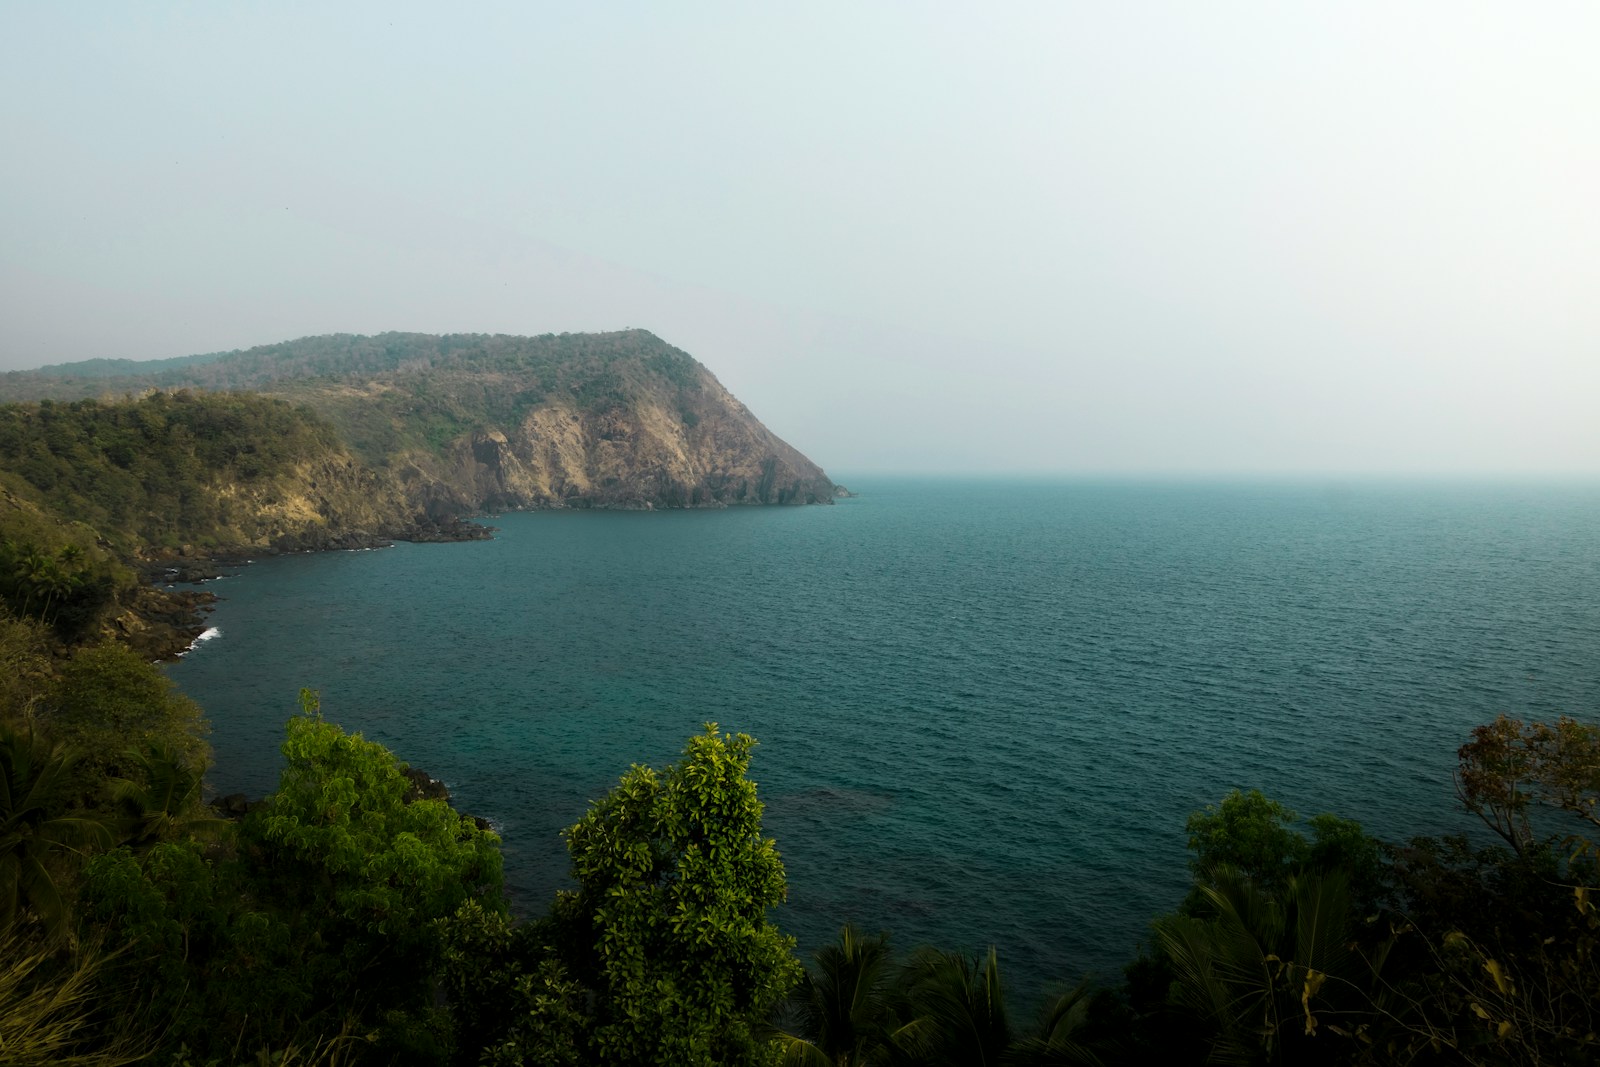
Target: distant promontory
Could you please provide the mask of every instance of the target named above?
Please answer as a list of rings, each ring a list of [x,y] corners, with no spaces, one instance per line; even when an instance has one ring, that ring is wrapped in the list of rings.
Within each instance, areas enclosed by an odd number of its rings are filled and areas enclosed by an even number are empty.
[[[246,350],[155,361],[97,360],[0,374],[0,547],[67,570],[175,567],[188,573],[196,562],[264,552],[360,547],[392,540],[451,540],[485,535],[468,517],[510,509],[564,508],[656,509],[829,503],[846,492],[800,452],[773,434],[699,362],[645,330],[525,336],[398,333],[318,336]],[[130,588],[110,598],[100,624],[138,598]],[[92,625],[93,604],[73,604],[74,625]],[[15,591],[23,606],[45,599],[23,581]],[[96,579],[95,589],[127,584],[120,577]]]

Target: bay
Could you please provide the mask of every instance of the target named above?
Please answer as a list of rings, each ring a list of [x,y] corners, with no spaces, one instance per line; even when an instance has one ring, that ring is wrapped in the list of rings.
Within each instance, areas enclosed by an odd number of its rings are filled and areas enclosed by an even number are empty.
[[[654,513],[552,512],[499,515],[494,541],[264,559],[217,583],[216,639],[202,642],[170,672],[213,722],[214,790],[262,795],[275,786],[282,729],[302,686],[319,690],[326,715],[447,781],[459,807],[490,819],[503,836],[509,885],[521,914],[537,913],[566,879],[561,832],[633,762],[664,765],[707,720],[759,738],[752,770],[789,875],[790,899],[774,918],[810,952],[847,920],[891,932],[898,946],[997,947],[1007,979],[1022,999],[1088,972],[1111,975],[1132,956],[1153,917],[1176,906],[1187,886],[1184,818],[1235,788],[1258,787],[1307,815],[1332,810],[1387,838],[1473,829],[1453,797],[1454,750],[1493,715],[1593,717],[1600,704],[1600,486],[1567,484],[1205,483],[861,478],[850,483],[862,493],[833,507]]]

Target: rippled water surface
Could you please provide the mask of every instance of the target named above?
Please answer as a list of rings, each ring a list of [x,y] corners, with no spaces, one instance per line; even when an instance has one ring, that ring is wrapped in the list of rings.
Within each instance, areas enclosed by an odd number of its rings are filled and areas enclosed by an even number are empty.
[[[492,819],[504,837],[509,880],[524,913],[537,910],[566,877],[559,833],[632,762],[667,763],[706,719],[759,738],[753,770],[789,874],[790,899],[777,918],[812,950],[845,919],[892,931],[897,945],[998,946],[1007,977],[1021,993],[1126,962],[1153,916],[1176,905],[1186,887],[1184,817],[1234,787],[1260,787],[1306,814],[1334,810],[1390,838],[1468,828],[1453,808],[1453,753],[1471,727],[1505,710],[1528,718],[1600,712],[1600,489],[1585,486],[1181,485],[860,480],[861,496],[829,507],[662,513],[535,513],[500,516],[494,541],[264,560],[216,584],[219,638],[199,645],[172,674],[212,717],[216,789],[264,794],[276,783],[280,734],[301,685],[321,690],[325,713],[447,781],[461,807]]]

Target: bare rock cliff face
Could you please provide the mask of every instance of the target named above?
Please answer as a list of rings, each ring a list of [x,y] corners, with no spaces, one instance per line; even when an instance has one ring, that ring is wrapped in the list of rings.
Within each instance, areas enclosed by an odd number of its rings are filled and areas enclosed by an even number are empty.
[[[341,451],[298,464],[293,470],[265,485],[218,482],[213,491],[227,503],[233,522],[224,542],[241,549],[263,549],[280,551],[364,547],[401,534],[410,509],[397,487]]]
[[[551,399],[532,408],[513,425],[486,426],[453,441],[439,457],[410,453],[401,476],[419,513],[441,516],[459,512],[551,507],[650,508],[717,507],[747,504],[831,504],[836,488],[823,470],[769,431],[708,372],[698,367],[695,388],[672,391],[641,388],[619,403],[586,410],[567,399]]]

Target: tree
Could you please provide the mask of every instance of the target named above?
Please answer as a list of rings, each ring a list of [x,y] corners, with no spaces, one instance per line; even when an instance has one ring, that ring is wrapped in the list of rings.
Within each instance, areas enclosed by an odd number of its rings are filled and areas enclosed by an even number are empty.
[[[443,947],[438,980],[449,1001],[455,1062],[491,1067],[519,1067],[523,1064],[539,1064],[551,1067],[579,1067],[587,1063],[585,1031],[589,1021],[583,1010],[585,990],[569,977],[542,937],[550,929],[548,920],[514,926],[508,916],[485,909],[470,899],[451,918],[440,921]]]
[[[794,941],[769,922],[767,912],[786,897],[784,870],[773,841],[761,836],[762,806],[746,774],[755,740],[746,735],[720,735],[712,723],[686,744],[683,760],[661,772],[637,765],[566,834],[577,890],[559,895],[554,912],[564,931],[571,972],[594,994],[593,1051],[601,1063],[735,1064],[762,1061],[774,1051],[756,1038],[753,1027],[796,982],[802,969],[793,954]]]
[[[1212,872],[1224,868],[1247,877],[1268,893],[1280,891],[1294,874],[1343,871],[1358,910],[1369,911],[1378,905],[1387,888],[1379,846],[1356,821],[1325,813],[1309,819],[1310,840],[1292,826],[1299,820],[1294,811],[1254,789],[1244,794],[1235,788],[1219,804],[1191,814],[1186,824],[1197,888],[1212,880]],[[1205,909],[1205,897],[1196,891],[1191,893],[1184,910]]]
[[[849,923],[840,930],[838,941],[817,951],[814,970],[808,970],[790,999],[790,1013],[794,1018],[793,1032],[782,1032],[776,1037],[783,1051],[783,1062],[791,1067],[860,1067],[884,1052],[895,1027],[888,980],[891,961],[887,935],[863,936]]]
[[[1472,741],[1459,748],[1458,791],[1464,804],[1520,854],[1525,853],[1539,840],[1531,821],[1530,804],[1571,813],[1589,824],[1588,833],[1600,827],[1600,727],[1562,716],[1554,725],[1524,722],[1501,715],[1494,722],[1474,728]]]
[[[202,793],[203,774],[191,764],[185,753],[158,740],[128,752],[128,760],[137,769],[133,777],[112,780],[112,793],[120,807],[124,822],[124,839],[128,844],[143,847],[221,825],[225,822],[207,815]]]
[[[1600,874],[1593,832],[1600,822],[1600,728],[1564,717],[1550,724],[1500,717],[1473,730],[1472,739],[1458,750],[1457,788],[1463,803],[1511,847],[1476,848],[1464,838],[1418,839],[1394,851],[1396,873],[1422,964],[1411,1028],[1418,1044],[1449,1047],[1466,1062],[1476,1064],[1593,1062],[1600,1037],[1600,914],[1593,899],[1600,896]],[[1582,821],[1563,842],[1550,831],[1554,812],[1565,812]]]
[[[1198,878],[1207,879],[1213,869],[1225,866],[1243,873],[1263,886],[1275,887],[1309,858],[1310,850],[1305,838],[1289,827],[1298,819],[1296,813],[1254,789],[1244,794],[1236,789],[1229,792],[1219,804],[1191,814],[1186,823],[1190,849],[1196,854],[1190,863]]]
[[[1105,1061],[1100,1053],[1115,1054],[1116,1044],[1096,1025],[1095,1008],[1102,997],[1097,996],[1091,983],[1087,979],[1067,991],[1047,999],[1041,1011],[1035,1034],[1025,1037],[1014,1044],[1005,1062],[1020,1067],[1100,1067]]]
[[[1239,1064],[1342,1062],[1353,1048],[1327,1035],[1364,1033],[1374,1017],[1370,995],[1385,953],[1364,956],[1357,948],[1347,877],[1341,872],[1292,874],[1278,891],[1271,893],[1247,875],[1221,866],[1200,890],[1208,903],[1205,916],[1173,915],[1156,921],[1156,935],[1174,969],[1177,1001],[1209,1028],[1212,1062]]]
[[[1001,1063],[1015,1038],[1007,1010],[996,950],[991,947],[982,962],[965,954],[923,949],[913,957],[902,977],[914,1019],[896,1035],[895,1045],[925,1063],[990,1067]]]
[[[442,800],[412,799],[406,768],[388,749],[323,719],[315,693],[301,690],[302,712],[287,722],[280,787],[264,808],[248,817],[241,832],[256,856],[249,873],[259,892],[270,893],[291,910],[291,935],[325,947],[316,959],[307,961],[308,981],[322,1004],[341,1003],[356,1014],[383,1020],[377,1032],[382,1054],[396,1062],[427,1062],[443,1056],[439,1019],[432,1003],[431,979],[443,947],[439,921],[452,915],[470,899],[495,912],[504,912],[502,863],[497,835]],[[352,1006],[349,990],[360,991]]]
[[[291,868],[299,885],[312,888],[316,905],[393,946],[429,939],[432,921],[450,916],[469,898],[503,912],[501,859],[497,836],[439,800],[406,801],[410,788],[404,766],[386,748],[323,719],[315,694],[302,690],[302,713],[289,721],[282,750],[287,762],[277,791],[247,829],[272,851],[278,865]]]
[[[82,755],[72,782],[87,802],[93,800],[110,777],[126,777],[139,769],[129,752],[159,744],[196,774],[202,774],[210,756],[202,735],[206,728],[199,706],[181,694],[161,671],[124,645],[108,642],[78,649],[64,665],[49,697],[48,723],[52,736],[71,745]]]
[[[73,846],[88,843],[110,845],[110,834],[98,820],[66,814],[61,789],[73,763],[71,754],[52,748],[36,736],[0,724],[0,929],[10,928],[19,910],[31,908],[48,930],[62,930],[69,910],[61,894],[55,869],[62,854],[74,851]]]
[[[434,982],[452,942],[470,949],[501,934],[504,915],[498,838],[441,800],[413,799],[404,766],[385,748],[324,720],[314,694],[302,692],[302,712],[287,723],[281,789],[232,833],[225,826],[211,845],[181,835],[194,824],[184,817],[185,777],[165,759],[152,758],[138,795],[149,835],[179,838],[97,856],[86,872],[82,906],[118,952],[113,968],[122,1012],[162,1031],[166,1053],[186,1044],[195,1062],[237,1062],[236,1050],[309,1050],[347,1050],[370,1044],[372,1062],[442,1063],[448,1028]],[[476,917],[454,941],[446,920],[460,911]]]

